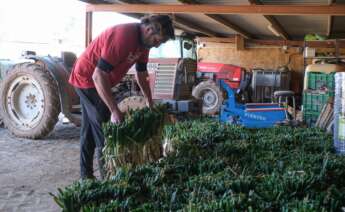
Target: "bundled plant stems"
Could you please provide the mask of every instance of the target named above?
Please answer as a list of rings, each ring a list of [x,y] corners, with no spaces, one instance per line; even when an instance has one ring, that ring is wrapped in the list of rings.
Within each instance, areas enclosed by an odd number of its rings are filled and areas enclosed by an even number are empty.
[[[161,145],[162,133],[164,124],[165,112],[165,108],[162,104],[151,109],[149,108],[145,108],[138,110],[131,110],[126,114],[124,122],[118,124],[108,123],[103,126],[103,129],[106,141],[105,147],[103,151],[108,176],[114,175],[118,167],[125,167],[123,166],[131,167],[150,162],[157,161],[162,156]]]
[[[317,128],[299,128],[283,127],[255,130],[246,129],[236,126],[224,125],[205,119],[200,120],[183,122],[168,126],[165,130],[166,138],[172,142],[174,151],[158,162],[141,165],[131,168],[120,168],[110,180],[104,181],[89,181],[77,182],[61,191],[55,196],[55,200],[64,211],[236,211],[341,211],[345,204],[345,157],[336,155],[333,150],[332,137]]]

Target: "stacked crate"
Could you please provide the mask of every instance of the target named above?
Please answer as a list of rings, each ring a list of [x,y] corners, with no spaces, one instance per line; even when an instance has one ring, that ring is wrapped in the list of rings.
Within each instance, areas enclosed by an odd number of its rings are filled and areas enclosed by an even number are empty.
[[[323,107],[327,102],[330,97],[334,97],[334,87],[335,89],[334,74],[336,73],[327,73],[311,72],[307,72],[307,89],[303,93],[303,116],[305,123],[309,126],[314,126]]]

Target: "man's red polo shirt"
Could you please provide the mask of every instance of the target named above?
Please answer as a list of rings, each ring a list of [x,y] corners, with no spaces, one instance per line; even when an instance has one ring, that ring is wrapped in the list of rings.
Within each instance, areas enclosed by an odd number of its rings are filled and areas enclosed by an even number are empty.
[[[114,67],[109,73],[111,85],[114,86],[121,81],[131,66],[136,62],[147,63],[148,59],[149,50],[144,48],[140,43],[140,26],[136,23],[129,24],[123,24],[107,29],[91,42],[84,52],[78,59],[69,78],[69,83],[78,88],[94,88],[95,86],[93,82],[92,77],[94,71],[100,58],[106,61]]]

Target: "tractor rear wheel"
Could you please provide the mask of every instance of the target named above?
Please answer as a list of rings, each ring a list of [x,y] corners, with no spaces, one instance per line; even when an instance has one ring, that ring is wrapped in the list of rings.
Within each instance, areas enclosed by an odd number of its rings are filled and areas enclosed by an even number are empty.
[[[8,74],[2,82],[0,93],[0,112],[3,118],[4,123],[8,130],[16,136],[25,138],[36,139],[41,138],[49,134],[53,129],[58,120],[58,116],[60,112],[60,104],[57,84],[49,72],[39,65],[34,63],[22,63],[15,66]]]
[[[212,115],[219,112],[221,106],[223,101],[223,96],[222,92],[215,82],[211,81],[205,81],[201,82],[193,89],[192,94],[196,99],[201,99],[203,103],[202,111],[204,115],[205,114]]]

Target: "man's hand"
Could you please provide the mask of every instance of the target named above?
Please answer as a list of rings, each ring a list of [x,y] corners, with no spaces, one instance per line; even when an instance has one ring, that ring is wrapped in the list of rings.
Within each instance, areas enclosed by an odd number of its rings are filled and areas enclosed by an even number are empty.
[[[97,91],[99,95],[106,105],[111,113],[111,115],[110,119],[112,123],[121,123],[123,120],[123,115],[119,109],[118,108],[116,103],[113,99],[111,91],[111,85],[109,79],[109,74],[101,70],[97,67],[96,67],[95,71],[93,74],[92,78],[94,82]]]
[[[152,109],[154,105],[154,103],[152,99],[150,99],[146,98],[146,103],[147,107],[151,108]]]
[[[122,122],[124,117],[123,113],[120,111],[113,111],[111,114],[111,123],[113,123],[118,124]]]
[[[150,89],[149,80],[148,78],[149,76],[147,71],[143,72],[136,72],[136,75],[135,75],[139,86],[143,94],[146,99],[146,105],[150,108],[152,108],[154,105],[152,98],[151,90]]]

